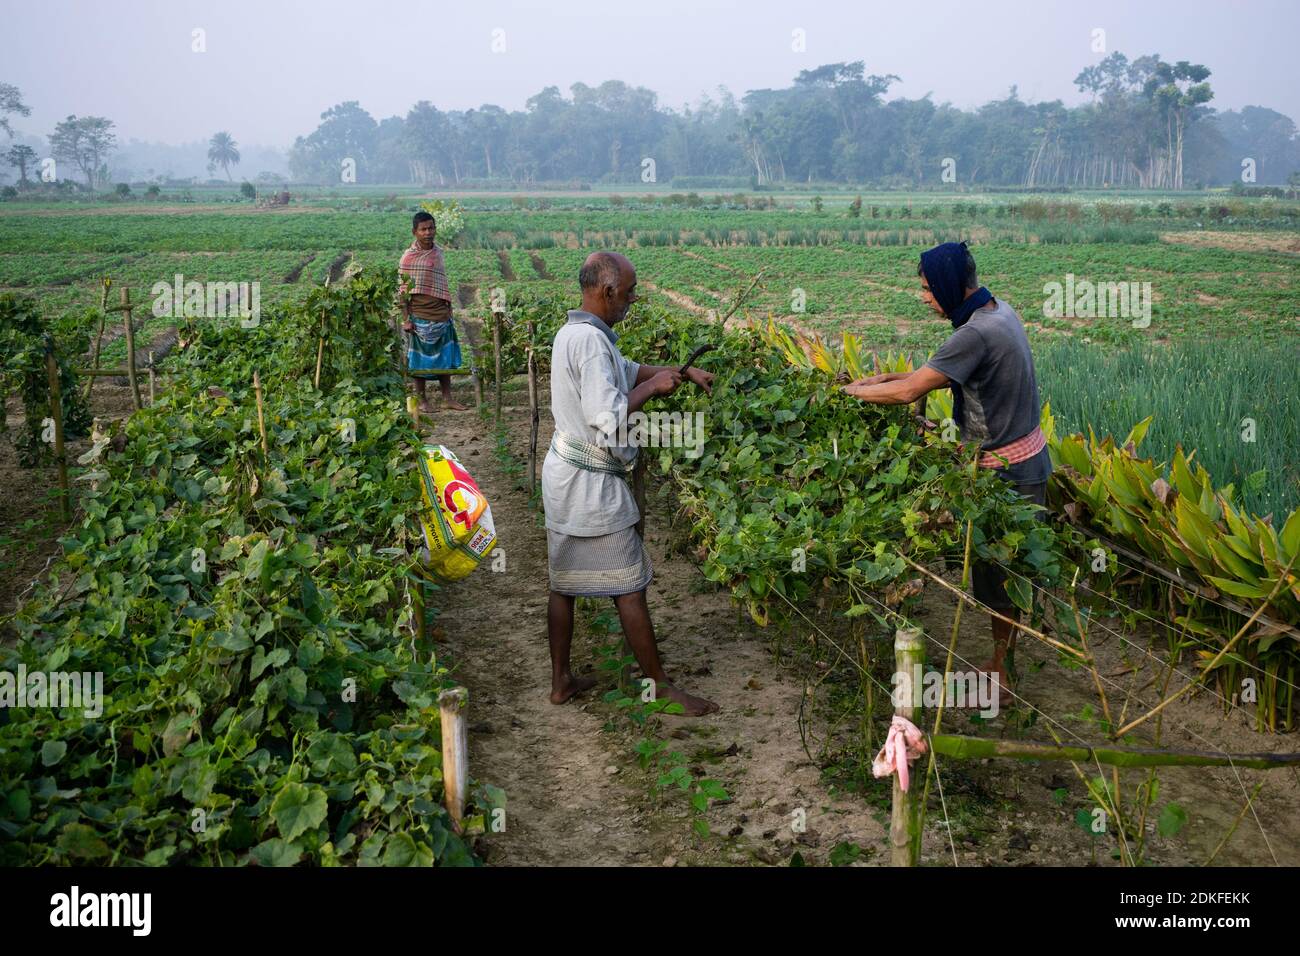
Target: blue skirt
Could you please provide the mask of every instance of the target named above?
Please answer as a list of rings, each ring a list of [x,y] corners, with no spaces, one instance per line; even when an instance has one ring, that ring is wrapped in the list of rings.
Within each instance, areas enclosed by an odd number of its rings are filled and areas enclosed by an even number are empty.
[[[416,330],[409,334],[408,355],[408,369],[411,375],[419,377],[447,374],[467,374],[469,370],[463,368],[463,357],[453,320],[437,321],[425,320],[410,314],[408,318]]]

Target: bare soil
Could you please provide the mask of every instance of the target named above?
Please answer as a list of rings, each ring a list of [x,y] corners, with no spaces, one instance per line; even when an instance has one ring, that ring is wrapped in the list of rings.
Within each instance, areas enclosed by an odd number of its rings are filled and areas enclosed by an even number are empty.
[[[1250,252],[1270,251],[1300,253],[1300,238],[1293,233],[1255,232],[1226,232],[1205,230],[1172,232],[1161,234],[1160,238],[1163,242]]]
[[[59,550],[56,538],[65,530],[59,514],[57,469],[53,465],[31,468],[20,467],[10,434],[0,437],[0,553],[0,619],[14,612],[16,599],[27,590]],[[92,390],[91,415],[109,418],[126,418],[133,410],[130,388],[116,385],[112,379],[101,378]],[[4,408],[6,424],[11,434],[24,426],[24,411],[20,396],[10,395]],[[91,446],[88,437],[67,441],[65,448],[72,476],[75,480],[76,458]],[[74,500],[81,487],[74,479],[71,484]],[[8,638],[8,629],[0,625],[0,639]]]

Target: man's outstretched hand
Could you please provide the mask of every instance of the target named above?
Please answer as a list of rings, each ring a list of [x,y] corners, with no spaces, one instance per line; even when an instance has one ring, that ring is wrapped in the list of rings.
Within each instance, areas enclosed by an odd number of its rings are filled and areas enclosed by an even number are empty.
[[[671,395],[682,383],[685,378],[678,369],[668,368],[660,372],[650,379],[652,394],[659,396]]]
[[[708,372],[696,367],[692,367],[687,370],[686,375],[687,379],[701,388],[707,393],[711,394],[711,389],[713,381],[715,377],[714,373]]]

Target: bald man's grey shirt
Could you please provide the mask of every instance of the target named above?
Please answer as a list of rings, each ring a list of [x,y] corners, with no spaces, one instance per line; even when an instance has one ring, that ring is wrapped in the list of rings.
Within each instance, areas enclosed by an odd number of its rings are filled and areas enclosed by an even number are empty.
[[[603,447],[627,465],[635,461],[636,449],[615,444],[618,423],[626,421],[629,394],[636,382],[640,364],[623,358],[617,347],[618,335],[600,318],[581,310],[572,310],[554,339],[551,362],[552,413],[556,430]],[[542,487],[546,527],[564,534],[589,537],[615,533],[636,524],[640,517],[628,481],[618,475],[579,469],[550,451],[543,462]]]

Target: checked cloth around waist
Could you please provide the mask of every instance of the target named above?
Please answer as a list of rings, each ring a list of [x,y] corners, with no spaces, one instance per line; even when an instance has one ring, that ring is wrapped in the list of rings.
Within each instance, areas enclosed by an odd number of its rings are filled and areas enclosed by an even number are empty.
[[[560,459],[582,470],[617,475],[624,478],[628,478],[634,466],[625,464],[607,449],[558,430],[553,433],[550,447]]]
[[[1028,460],[1038,454],[1046,445],[1046,439],[1040,427],[1036,427],[1033,431],[1018,439],[999,448],[985,451],[981,454],[978,463],[980,467],[991,468],[1001,468]]]

